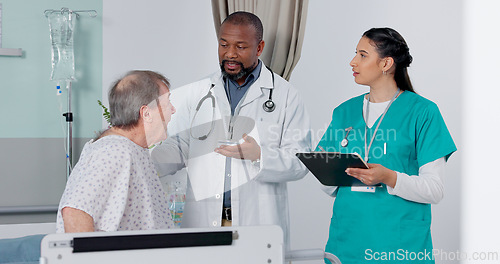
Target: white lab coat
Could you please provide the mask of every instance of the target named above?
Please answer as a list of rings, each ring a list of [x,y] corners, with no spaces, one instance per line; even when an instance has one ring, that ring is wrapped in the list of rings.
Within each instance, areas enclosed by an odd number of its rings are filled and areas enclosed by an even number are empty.
[[[252,164],[250,160],[231,159],[231,189],[232,225],[280,225],[284,231],[286,248],[289,248],[289,215],[287,193],[287,182],[302,179],[308,171],[295,155],[296,152],[309,151],[311,147],[310,121],[302,100],[296,90],[286,81],[275,74],[274,88],[272,99],[276,105],[276,109],[270,113],[263,110],[263,103],[269,99],[269,92],[273,87],[271,72],[263,65],[259,78],[253,83],[235,110],[234,129],[232,140],[229,131],[231,112],[220,71],[210,77],[174,90],[172,94],[172,102],[177,110],[168,126],[169,138],[153,150],[152,155],[161,176],[173,173],[186,165],[188,174],[186,200],[181,227],[221,227],[221,219],[223,200],[226,157],[214,152],[219,140],[239,141],[244,133],[254,137],[261,147],[261,157],[260,164]],[[216,85],[212,89],[215,100],[215,117],[212,117],[213,110],[211,100],[204,101],[197,114],[195,110],[200,101],[208,92],[212,84]],[[214,128],[206,140],[197,139],[209,131],[214,119]]]

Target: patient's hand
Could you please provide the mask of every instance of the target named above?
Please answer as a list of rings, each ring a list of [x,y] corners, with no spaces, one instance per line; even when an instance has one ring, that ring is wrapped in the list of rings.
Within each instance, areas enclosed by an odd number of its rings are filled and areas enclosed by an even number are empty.
[[[66,233],[87,232],[94,232],[94,222],[92,217],[88,214],[81,210],[69,207],[64,207],[61,212],[63,217],[64,227]]]

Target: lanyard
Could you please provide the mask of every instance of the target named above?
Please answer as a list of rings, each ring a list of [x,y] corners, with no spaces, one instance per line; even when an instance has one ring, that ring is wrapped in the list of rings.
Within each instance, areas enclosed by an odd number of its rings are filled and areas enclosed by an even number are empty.
[[[394,95],[385,109],[378,123],[372,136],[369,144],[367,148],[367,131],[368,125],[366,122],[368,122],[369,118],[369,116],[370,94],[368,94],[366,110],[366,115],[365,113],[366,118],[365,125],[365,134],[364,138],[365,148],[365,162],[368,162],[369,156],[368,158],[369,151],[371,147],[375,137],[378,129],[384,118],[386,113],[393,102],[401,90],[398,88],[397,92]]]

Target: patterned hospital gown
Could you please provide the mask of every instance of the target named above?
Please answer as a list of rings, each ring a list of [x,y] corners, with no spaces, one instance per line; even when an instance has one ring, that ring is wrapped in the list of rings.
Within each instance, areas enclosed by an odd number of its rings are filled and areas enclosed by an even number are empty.
[[[56,232],[64,232],[64,225],[61,213],[61,208],[70,207],[84,211],[94,219],[94,227],[96,231],[140,230],[173,228],[173,223],[168,207],[167,199],[147,149],[142,148],[123,136],[110,135],[95,141],[91,140],[85,145],[78,162],[70,176],[60,202],[57,217],[57,225]]]

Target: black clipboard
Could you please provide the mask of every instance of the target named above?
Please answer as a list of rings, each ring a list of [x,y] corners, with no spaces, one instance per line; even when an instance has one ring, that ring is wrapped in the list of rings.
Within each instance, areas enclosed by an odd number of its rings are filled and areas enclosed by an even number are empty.
[[[345,171],[348,168],[368,168],[368,166],[358,153],[322,152],[306,152],[304,153],[297,153],[296,155],[301,161],[322,184],[328,186],[367,186],[354,177],[348,175]],[[374,186],[381,186],[379,184]]]

